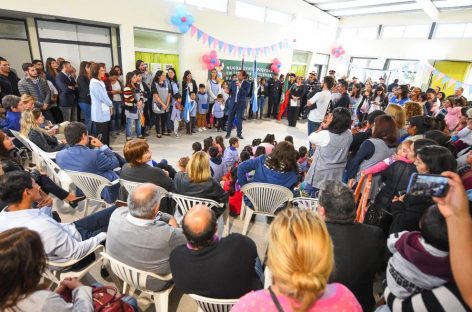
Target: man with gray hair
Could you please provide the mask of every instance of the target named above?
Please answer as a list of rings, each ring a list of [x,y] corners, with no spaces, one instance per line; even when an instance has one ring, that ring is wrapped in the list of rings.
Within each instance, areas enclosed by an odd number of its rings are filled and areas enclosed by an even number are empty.
[[[381,270],[386,240],[383,232],[379,227],[355,222],[356,212],[356,208],[353,191],[340,181],[328,180],[322,183],[319,190],[318,213],[325,221],[333,243],[334,248],[335,266],[330,278],[330,283],[335,282],[341,283],[348,287],[356,297],[362,306],[364,311],[372,311],[375,303],[373,295],[373,280],[376,273]]]
[[[111,216],[108,231],[106,245],[107,251],[113,258],[137,269],[161,275],[166,275],[170,273],[169,258],[170,254],[175,247],[185,244],[186,240],[175,219],[170,215],[159,211],[160,203],[164,195],[159,187],[149,182],[136,187],[134,191],[129,194],[127,207],[118,208]],[[150,280],[146,286],[155,291],[161,290],[169,287],[173,282]]]

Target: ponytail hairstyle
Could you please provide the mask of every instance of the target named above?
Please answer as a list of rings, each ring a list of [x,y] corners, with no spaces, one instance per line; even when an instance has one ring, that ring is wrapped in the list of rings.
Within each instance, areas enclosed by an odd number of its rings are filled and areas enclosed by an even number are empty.
[[[317,299],[322,296],[333,268],[334,259],[332,242],[325,224],[316,213],[308,210],[292,209],[285,209],[276,216],[269,229],[268,252],[268,265],[280,291],[295,300],[300,306],[292,306],[293,311],[299,312],[308,311]]]

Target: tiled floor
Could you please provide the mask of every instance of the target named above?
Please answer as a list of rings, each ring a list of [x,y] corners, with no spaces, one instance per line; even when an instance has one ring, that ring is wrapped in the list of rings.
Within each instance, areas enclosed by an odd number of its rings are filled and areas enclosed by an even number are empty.
[[[168,160],[170,164],[175,165],[180,157],[190,155],[192,151],[191,146],[193,142],[198,141],[202,142],[207,136],[226,135],[223,133],[218,133],[214,130],[207,130],[209,131],[195,134],[191,136],[183,135],[181,139],[177,139],[174,137],[166,137],[159,139],[156,137],[153,130],[151,136],[147,138],[153,152],[153,159],[159,160],[164,158]],[[282,141],[286,135],[293,135],[296,149],[302,145],[306,144],[306,122],[298,124],[297,128],[290,128],[286,126],[286,120],[281,123],[272,120],[253,121],[244,122],[243,127],[243,135],[245,138],[240,144],[241,148],[246,145],[250,144],[254,138],[262,138],[268,133],[274,133],[277,141]],[[255,222],[249,226],[248,236],[254,240],[256,244],[260,258],[263,260],[267,245],[266,233],[268,228],[268,225],[265,218],[257,216]],[[170,295],[169,311],[186,312],[197,312],[197,306],[193,300],[187,295],[182,295],[174,288]],[[72,211],[65,208],[59,210],[64,223],[78,219],[83,212],[83,207],[81,204],[76,210]],[[90,283],[97,281],[104,284],[112,285],[111,279],[104,280],[100,277],[99,270],[95,269],[86,277],[85,282]],[[155,311],[152,301],[147,298],[142,297],[138,300],[140,308],[144,311]],[[240,233],[244,223],[238,219],[231,218],[230,226],[230,232]],[[115,151],[121,152],[125,141],[123,135],[112,139],[112,146]]]

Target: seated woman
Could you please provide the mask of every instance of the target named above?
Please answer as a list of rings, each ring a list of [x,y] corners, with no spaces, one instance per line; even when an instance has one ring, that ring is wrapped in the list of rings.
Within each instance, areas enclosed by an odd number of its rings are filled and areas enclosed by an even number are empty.
[[[418,196],[407,194],[402,196],[394,198],[392,204],[391,208],[393,220],[389,230],[389,234],[405,231],[418,231],[420,218],[426,209],[433,204],[431,196]],[[421,148],[416,151],[416,158],[415,163],[418,174],[440,174],[445,171],[456,172],[457,163],[451,152],[445,147],[435,145],[433,146],[426,146]]]
[[[292,144],[284,141],[277,144],[270,155],[262,155],[256,158],[241,162],[238,167],[238,183],[242,186],[248,183],[247,174],[253,171],[255,171],[252,182],[257,182],[274,184],[283,186],[293,191],[299,180],[299,174],[297,159],[297,153]]]
[[[56,137],[49,134],[49,132],[40,127],[44,122],[44,117],[39,109],[36,108],[32,110],[25,110],[22,115],[20,123],[21,127],[21,134],[28,138],[32,142],[37,145],[40,149],[46,152],[56,152],[62,150],[66,145],[66,141],[59,141]]]
[[[85,196],[77,197],[76,195],[65,190],[60,187],[51,180],[47,175],[43,174],[36,170],[31,170],[36,172],[31,174],[35,177],[36,182],[46,194],[52,194],[61,200],[67,200],[70,206],[74,208],[79,204],[77,203],[85,199]],[[21,165],[21,160],[19,157],[19,151],[13,143],[13,139],[9,137],[0,130],[0,161],[3,167],[7,167],[9,168],[2,171],[25,170]],[[0,210],[4,209],[0,202]]]
[[[273,277],[272,285],[267,289],[251,292],[242,297],[232,308],[231,312],[282,311],[290,312],[295,311],[311,312],[318,311],[340,311],[361,312],[362,308],[357,300],[350,290],[340,283],[326,284],[333,269],[334,260],[332,242],[324,222],[314,213],[307,210],[287,209],[280,212],[271,224],[269,230],[269,239],[267,257],[267,265],[271,272]]]
[[[209,199],[213,200],[219,203],[227,205],[228,203],[228,194],[223,189],[219,183],[212,178],[211,173],[209,158],[208,154],[202,151],[200,151],[193,154],[190,159],[186,168],[186,172],[178,172],[175,177],[174,182],[174,192],[178,194],[194,197]],[[222,214],[225,208],[224,208],[214,210],[218,218]]]
[[[417,115],[410,118],[407,127],[406,131],[407,129],[408,136],[405,137],[404,140],[408,140],[415,141],[418,139],[424,138],[424,134],[428,131],[434,129],[434,121],[433,117],[427,116],[421,116]]]
[[[94,307],[92,295],[92,288],[84,285],[76,279],[64,279],[54,293],[51,291],[39,284],[44,270],[46,266],[46,257],[41,239],[39,234],[26,228],[14,228],[0,233],[0,279],[3,285],[8,285],[8,287],[3,287],[0,298],[0,311],[56,311],[60,312],[73,311],[93,311]],[[72,291],[72,303],[67,303],[60,295],[67,290]]]
[[[261,146],[265,148],[265,154],[271,154],[272,152],[272,151],[276,145],[275,136],[274,134],[267,134],[263,141],[258,145],[259,146]],[[256,147],[253,147],[253,153],[254,155],[257,148],[257,146]]]

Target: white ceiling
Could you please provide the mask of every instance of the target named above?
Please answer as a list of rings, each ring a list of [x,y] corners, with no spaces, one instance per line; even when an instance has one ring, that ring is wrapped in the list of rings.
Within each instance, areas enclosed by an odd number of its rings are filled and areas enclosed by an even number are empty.
[[[438,18],[438,12],[451,9],[472,8],[472,0],[379,0],[307,0],[303,0],[326,12],[333,16],[340,18],[347,16],[354,16],[374,14],[409,12],[422,11],[434,20]]]

